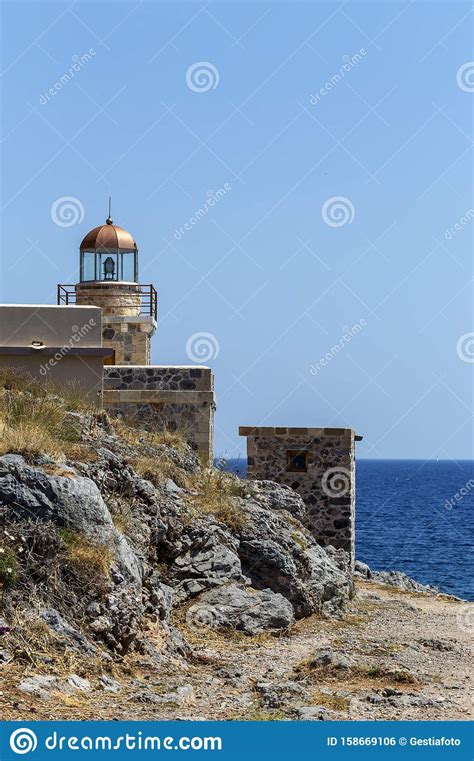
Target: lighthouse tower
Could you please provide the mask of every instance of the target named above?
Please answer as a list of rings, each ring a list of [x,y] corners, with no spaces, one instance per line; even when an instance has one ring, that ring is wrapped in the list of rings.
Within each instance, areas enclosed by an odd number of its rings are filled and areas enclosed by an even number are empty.
[[[153,431],[178,431],[192,447],[206,467],[213,461],[213,442],[215,402],[214,377],[211,368],[195,364],[182,366],[154,365],[150,364],[151,340],[157,325],[157,294],[153,285],[140,284],[138,278],[138,249],[132,234],[114,224],[109,214],[105,224],[92,229],[84,238],[80,246],[80,274],[78,283],[70,285],[58,284],[58,304],[100,307],[102,316],[102,342],[104,349],[113,349],[112,356],[104,356],[103,379],[102,403],[111,416],[119,415],[135,427]]]
[[[58,285],[58,303],[98,306],[102,308],[102,325],[103,347],[114,349],[114,355],[109,364],[120,365],[150,365],[151,339],[157,327],[157,293],[152,284],[144,285],[138,283],[138,247],[131,234],[115,224],[109,215],[104,225],[93,228],[84,238],[80,246],[80,280],[76,285]]]

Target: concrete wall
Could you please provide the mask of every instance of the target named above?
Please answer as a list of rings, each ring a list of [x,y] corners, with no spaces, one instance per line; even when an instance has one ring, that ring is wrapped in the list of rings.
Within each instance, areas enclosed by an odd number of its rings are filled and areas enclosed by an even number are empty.
[[[56,385],[65,385],[76,388],[93,399],[102,391],[104,354],[108,353],[102,349],[101,332],[101,310],[94,307],[28,305],[0,305],[0,367],[10,367],[35,379]],[[34,348],[34,342],[41,344],[40,348]]]
[[[288,485],[301,495],[307,507],[306,524],[318,542],[323,545],[330,544],[337,548],[342,548],[350,554],[353,563],[355,559],[355,432],[351,429],[264,427],[240,427],[239,434],[247,437],[248,477],[255,479],[267,479]],[[288,452],[306,452],[306,472],[294,472],[289,469]]]
[[[83,347],[101,347],[101,310],[93,306],[63,306],[2,304],[0,308],[0,346],[28,346],[35,340],[43,342],[46,346],[61,347],[71,343]]]
[[[168,430],[181,432],[205,465],[211,464],[213,459],[213,427],[215,407],[214,380],[211,368],[195,366],[109,366],[104,368],[104,405],[110,413],[120,414],[149,430]]]

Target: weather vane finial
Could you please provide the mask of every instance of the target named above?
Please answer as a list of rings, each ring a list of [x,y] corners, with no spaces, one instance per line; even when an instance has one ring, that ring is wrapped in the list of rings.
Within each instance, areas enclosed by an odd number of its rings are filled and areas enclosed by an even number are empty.
[[[106,221],[106,223],[111,225],[113,222],[112,218],[111,217],[111,196],[109,196],[109,208],[108,217]]]

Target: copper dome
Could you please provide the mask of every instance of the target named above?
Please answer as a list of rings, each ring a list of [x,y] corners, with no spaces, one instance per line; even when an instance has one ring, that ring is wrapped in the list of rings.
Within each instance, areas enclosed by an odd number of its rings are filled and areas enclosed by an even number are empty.
[[[80,250],[115,250],[132,251],[137,250],[137,246],[133,238],[129,232],[124,229],[113,224],[112,219],[109,217],[104,225],[98,226],[87,233],[80,246]]]

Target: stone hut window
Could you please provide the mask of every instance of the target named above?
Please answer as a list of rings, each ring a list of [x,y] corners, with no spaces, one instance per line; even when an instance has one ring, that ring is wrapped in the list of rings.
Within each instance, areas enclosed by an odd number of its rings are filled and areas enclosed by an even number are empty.
[[[308,451],[287,450],[287,471],[294,472],[307,472],[307,463]]]

